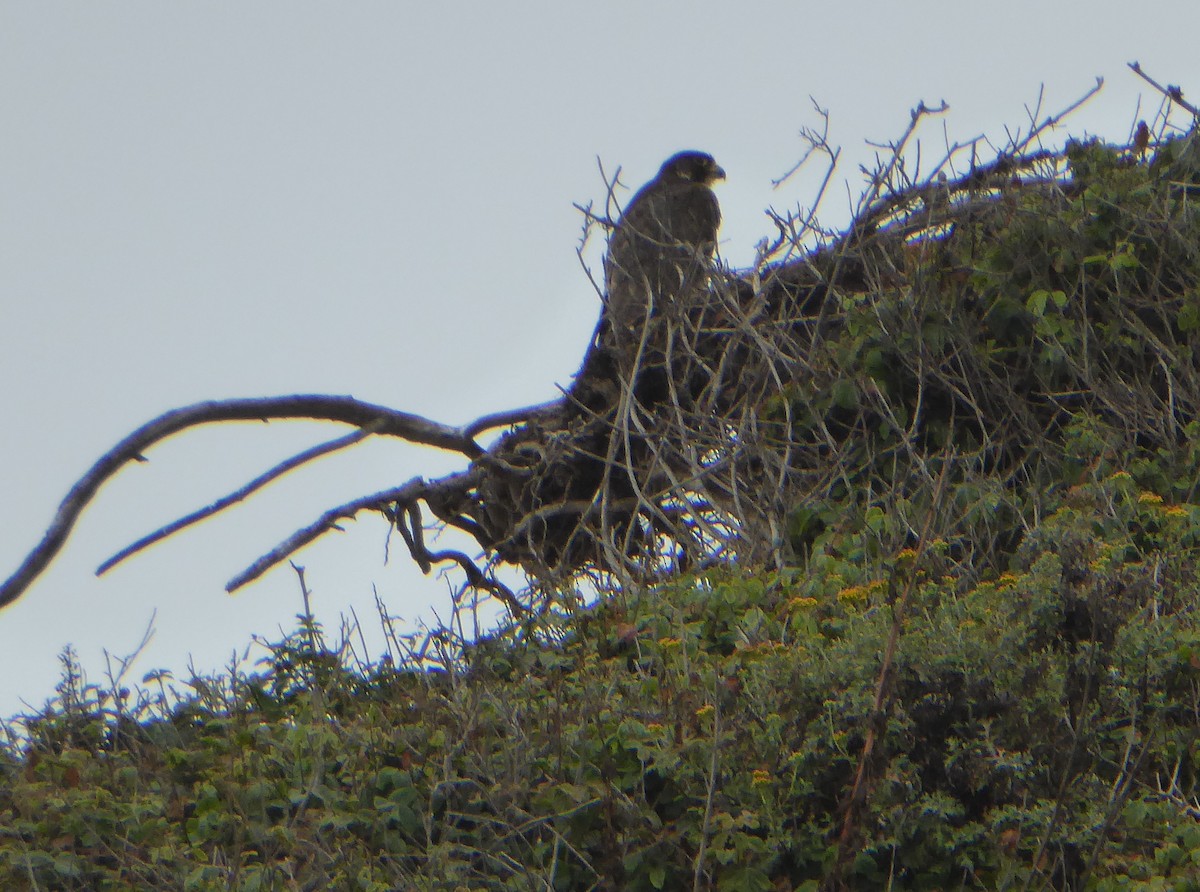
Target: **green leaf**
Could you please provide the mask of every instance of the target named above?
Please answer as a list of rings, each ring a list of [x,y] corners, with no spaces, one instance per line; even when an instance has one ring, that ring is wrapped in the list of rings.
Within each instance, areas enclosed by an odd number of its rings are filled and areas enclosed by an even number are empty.
[[[1131,244],[1127,242],[1121,242],[1117,245],[1117,249],[1109,260],[1110,267],[1115,270],[1120,269],[1135,269],[1141,267],[1141,263],[1133,252],[1133,248]]]
[[[1182,332],[1190,332],[1200,328],[1200,305],[1195,302],[1195,295],[1191,300],[1183,304],[1177,317],[1177,322]]]
[[[833,404],[839,408],[846,409],[856,408],[858,404],[858,392],[852,380],[842,379],[832,385],[831,395]]]

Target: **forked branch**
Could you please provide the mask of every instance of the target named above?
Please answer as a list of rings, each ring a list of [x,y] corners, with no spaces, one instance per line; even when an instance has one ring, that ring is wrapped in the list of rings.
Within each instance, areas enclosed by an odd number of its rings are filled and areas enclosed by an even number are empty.
[[[61,549],[83,510],[105,482],[131,461],[145,461],[144,452],[159,442],[183,430],[205,424],[233,421],[308,420],[332,421],[351,425],[366,433],[392,437],[455,452],[473,459],[485,452],[473,437],[493,427],[514,423],[536,413],[540,407],[488,416],[463,428],[450,427],[422,417],[354,399],[348,396],[294,395],[281,397],[202,402],[168,412],[140,427],[99,458],[69,491],[57,510],[42,539],[0,589],[0,607],[7,606],[22,595]],[[327,451],[316,449],[304,459],[310,460]],[[284,469],[288,471],[302,462],[294,462]]]

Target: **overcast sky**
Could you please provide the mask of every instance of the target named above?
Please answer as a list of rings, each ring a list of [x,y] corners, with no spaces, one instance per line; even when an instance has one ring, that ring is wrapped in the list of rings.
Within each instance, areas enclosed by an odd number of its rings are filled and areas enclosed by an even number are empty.
[[[1066,128],[1123,141],[1138,113],[1149,118],[1158,100],[1125,66],[1130,61],[1200,97],[1195,2],[827,3],[382,3],[34,3],[0,0],[0,416],[0,575],[6,576],[37,541],[66,490],[105,449],[158,413],[199,400],[306,392],[348,394],[449,423],[552,398],[578,366],[600,306],[575,254],[582,219],[571,203],[604,198],[596,157],[636,189],[677,149],[710,150],[730,176],[718,189],[724,213],[721,254],[736,266],[750,263],[756,241],[772,232],[764,208],[790,209],[813,200],[813,178],[770,186],[803,152],[798,130],[819,125],[810,96],[831,112],[831,139],[846,148],[840,178],[857,195],[866,141],[898,137],[917,101],[950,103],[950,113],[922,130],[931,152],[951,140],[1022,127],[1043,83],[1049,112],[1069,103],[1103,75],[1107,87]],[[462,469],[461,457],[379,441],[322,462],[97,579],[96,564],[148,531],[219,496],[292,453],[345,431],[328,425],[271,423],[192,431],[152,450],[149,463],[126,468],[90,507],[57,562],[20,602],[0,612],[0,716],[41,705],[54,688],[61,648],[73,643],[94,678],[103,672],[102,652],[130,651],[157,610],[154,641],[134,672],[218,668],[257,635],[292,628],[300,602],[295,574],[280,569],[232,598],[222,591],[227,578],[331,505],[411,479]],[[351,607],[373,629],[374,593],[409,623],[448,615],[448,581],[420,576],[397,541],[385,566],[386,523],[372,515],[300,554],[320,617],[332,628]],[[839,184],[824,219],[845,223],[848,187]]]

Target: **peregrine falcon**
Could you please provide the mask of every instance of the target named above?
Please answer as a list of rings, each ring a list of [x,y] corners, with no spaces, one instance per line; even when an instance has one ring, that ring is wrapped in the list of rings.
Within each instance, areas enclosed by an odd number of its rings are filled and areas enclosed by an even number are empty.
[[[678,309],[686,309],[690,297],[705,289],[720,220],[719,201],[710,186],[726,174],[709,153],[683,150],[666,160],[655,177],[640,189],[626,208],[610,237],[604,265],[606,285],[606,314],[609,330],[618,342],[641,331],[649,319]]]

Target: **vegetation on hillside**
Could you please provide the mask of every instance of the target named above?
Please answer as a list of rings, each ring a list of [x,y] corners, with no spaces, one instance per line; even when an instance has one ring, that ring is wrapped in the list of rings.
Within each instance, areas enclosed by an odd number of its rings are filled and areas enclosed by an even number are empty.
[[[448,629],[364,664],[304,617],[295,635],[273,647],[262,674],[193,680],[183,700],[127,700],[66,675],[58,706],[33,719],[2,756],[0,887],[18,889],[941,889],[1200,890],[1200,360],[1195,347],[1200,321],[1200,146],[1194,133],[1162,134],[1153,150],[1076,140],[1060,152],[1010,153],[957,177],[929,178],[882,191],[847,232],[815,251],[735,278],[762,330],[786,328],[787,376],[754,376],[759,398],[739,429],[775,451],[737,459],[739,487],[758,478],[762,491],[734,493],[766,510],[736,533],[759,560],[675,560],[670,573],[631,581],[585,606],[570,574],[546,573],[531,609],[492,636],[470,643]],[[714,490],[718,532],[739,503]]]

